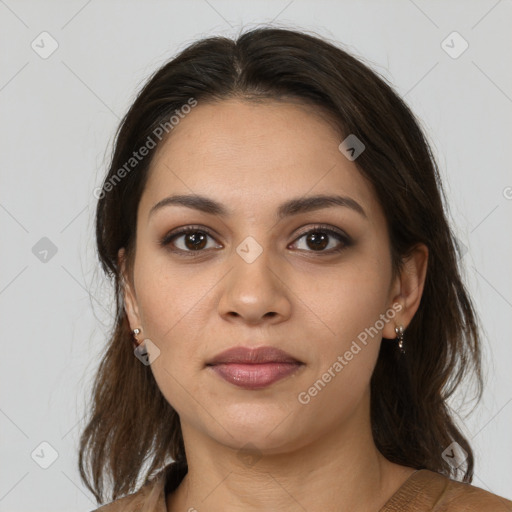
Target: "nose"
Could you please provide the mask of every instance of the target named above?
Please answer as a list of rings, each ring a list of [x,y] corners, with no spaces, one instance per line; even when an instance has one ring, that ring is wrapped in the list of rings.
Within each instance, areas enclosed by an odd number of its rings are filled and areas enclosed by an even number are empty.
[[[268,323],[274,324],[279,323],[289,318],[292,306],[290,301],[291,289],[287,286],[284,271],[285,262],[278,263],[275,259],[271,260],[267,255],[268,251],[264,251],[256,260],[249,263],[235,253],[232,259],[233,268],[226,277],[218,307],[220,316],[230,321],[237,320],[252,325]]]

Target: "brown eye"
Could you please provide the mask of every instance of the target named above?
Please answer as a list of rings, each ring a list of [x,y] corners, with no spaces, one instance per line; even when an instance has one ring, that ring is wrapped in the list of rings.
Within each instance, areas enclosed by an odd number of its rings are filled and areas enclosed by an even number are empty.
[[[206,248],[219,247],[221,246],[213,244],[213,247],[208,247],[209,238],[213,238],[207,229],[190,226],[177,231],[173,232],[165,236],[160,242],[160,246],[170,246],[172,251],[184,253],[197,252],[201,252]]]
[[[325,233],[319,232],[313,232],[306,235],[306,241],[307,245],[315,250],[321,250],[325,249],[328,245],[329,239],[329,235]]]
[[[318,226],[300,236],[295,243],[295,245],[300,245],[300,241],[304,239],[304,243],[302,243],[302,247],[296,247],[300,250],[303,250],[309,252],[330,253],[339,252],[353,243],[348,236],[341,232],[336,231],[332,229]]]
[[[184,244],[188,249],[193,250],[197,250],[202,249],[206,246],[207,240],[207,235],[201,232],[192,232],[184,235]]]

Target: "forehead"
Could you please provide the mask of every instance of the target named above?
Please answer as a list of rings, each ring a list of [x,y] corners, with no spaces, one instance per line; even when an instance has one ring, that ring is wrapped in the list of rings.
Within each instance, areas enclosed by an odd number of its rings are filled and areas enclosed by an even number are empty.
[[[354,162],[349,161],[338,149],[342,136],[324,112],[310,105],[272,100],[257,102],[231,99],[212,103],[200,103],[175,126],[167,139],[156,149],[140,208],[143,212],[169,194],[197,194],[210,196],[236,210],[237,205],[266,210],[270,203],[280,204],[287,198],[307,195],[336,193],[352,197],[371,213],[376,206],[371,186],[358,170]]]

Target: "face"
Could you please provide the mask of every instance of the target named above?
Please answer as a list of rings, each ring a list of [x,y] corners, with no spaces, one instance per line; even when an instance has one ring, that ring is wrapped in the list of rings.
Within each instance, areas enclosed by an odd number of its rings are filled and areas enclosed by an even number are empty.
[[[175,127],[169,139],[156,152],[146,187],[139,203],[133,280],[126,290],[125,301],[131,328],[142,327],[142,339],[150,339],[149,354],[157,347],[160,352],[150,367],[163,394],[179,415],[183,430],[237,449],[249,442],[270,453],[298,447],[343,426],[354,418],[368,423],[369,384],[382,336],[394,339],[400,299],[399,283],[392,278],[390,250],[385,217],[370,185],[338,148],[341,140],[335,129],[310,107],[294,103],[271,101],[260,103],[226,99],[219,103],[199,104]],[[259,389],[245,389],[223,379],[206,364],[222,351],[236,346],[253,347],[268,346],[280,348],[302,363],[289,375]],[[151,209],[164,199],[174,195],[204,196],[226,211],[222,214],[173,203]],[[344,204],[318,201],[315,209],[281,208],[288,202],[322,195],[345,197]],[[191,233],[179,233],[188,226]]]

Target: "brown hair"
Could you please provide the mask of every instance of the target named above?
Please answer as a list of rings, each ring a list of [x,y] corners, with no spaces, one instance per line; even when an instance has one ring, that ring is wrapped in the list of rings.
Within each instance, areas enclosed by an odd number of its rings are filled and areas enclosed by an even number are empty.
[[[422,242],[429,248],[428,270],[421,303],[406,332],[406,354],[401,358],[395,343],[382,343],[371,385],[371,423],[376,446],[389,461],[419,469],[425,468],[454,477],[458,471],[443,459],[442,451],[455,440],[469,454],[462,468],[463,481],[472,482],[474,462],[471,447],[454,420],[447,400],[468,373],[476,378],[478,401],[481,396],[480,344],[476,313],[459,274],[459,249],[445,214],[446,201],[434,157],[416,118],[387,82],[369,67],[334,44],[314,35],[278,28],[258,28],[240,35],[235,41],[220,36],[196,41],[157,71],[145,84],[119,126],[110,167],[100,194],[96,214],[96,240],[101,266],[114,283],[117,312],[110,339],[95,379],[90,417],[80,439],[79,468],[82,479],[100,503],[134,491],[145,463],[144,481],[170,461],[186,461],[179,417],[160,392],[150,368],[133,356],[132,335],[124,309],[122,278],[118,262],[118,250],[124,246],[131,275],[135,247],[136,213],[154,151],[140,161],[131,172],[119,173],[136,150],[155,137],[155,130],[193,98],[198,103],[236,97],[247,99],[291,97],[328,111],[343,134],[354,134],[367,146],[356,162],[359,171],[372,184],[387,219],[394,272],[400,271],[402,259],[415,244]],[[105,496],[103,482],[108,477],[111,481],[111,493]]]

